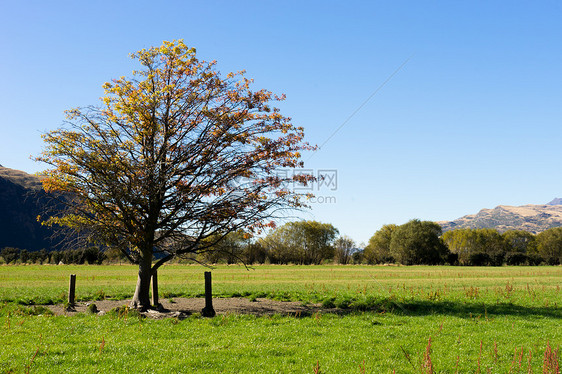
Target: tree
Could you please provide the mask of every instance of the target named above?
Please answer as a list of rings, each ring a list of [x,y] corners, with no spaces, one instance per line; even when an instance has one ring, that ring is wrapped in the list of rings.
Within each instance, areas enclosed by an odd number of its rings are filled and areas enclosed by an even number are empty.
[[[4,260],[6,264],[8,264],[12,262],[16,263],[16,262],[20,257],[20,249],[15,248],[11,247],[5,247],[0,251],[0,255]]]
[[[559,265],[562,261],[562,227],[548,229],[542,232],[537,235],[537,247],[538,253],[548,264],[555,265]]]
[[[52,168],[45,173],[44,188],[49,192],[58,192],[67,196],[67,209],[61,214],[50,217],[46,224],[64,226],[83,238],[119,249],[130,261],[139,265],[137,286],[130,306],[143,309],[150,306],[149,293],[151,277],[161,265],[176,257],[196,254],[206,250],[216,243],[203,240],[214,236],[218,242],[230,232],[242,230],[251,235],[275,224],[271,221],[286,209],[304,207],[303,196],[289,189],[290,183],[310,183],[314,178],[306,173],[278,173],[278,168],[303,168],[300,151],[314,149],[303,141],[304,129],[295,126],[270,103],[284,99],[266,90],[251,90],[252,81],[244,77],[244,72],[230,73],[224,79],[215,67],[215,63],[198,60],[195,49],[189,48],[180,40],[141,50],[131,55],[142,67],[130,78],[122,77],[104,85],[105,94],[100,107],[77,108],[69,111],[65,127],[47,133],[43,136],[46,146],[38,160],[46,163]],[[155,254],[159,259],[153,264]]]
[[[457,254],[459,260],[462,265],[468,263],[469,257],[474,250],[473,245],[473,235],[472,237],[473,229],[457,229],[455,230],[447,231],[442,235],[442,239],[452,253]]]
[[[482,259],[487,259],[488,264],[500,266],[503,262],[508,248],[508,245],[503,236],[495,229],[484,228],[482,229],[460,229],[446,232],[443,236],[443,240],[446,244],[451,252],[457,254],[460,263],[468,265],[479,265],[485,261]],[[486,256],[472,256],[476,254],[486,254]],[[478,260],[475,262],[471,261],[471,258]]]
[[[502,234],[504,240],[507,247],[507,251],[505,258],[506,265],[520,265],[527,264],[531,265],[535,263],[538,257],[537,252],[536,236],[526,231],[518,230],[509,230]]]
[[[428,221],[422,221],[415,219],[396,228],[392,235],[390,246],[391,255],[399,262],[406,265],[423,264],[428,264],[433,265],[443,263],[449,251],[440,238],[441,228],[437,223]]]
[[[349,264],[352,260],[352,256],[356,246],[355,242],[348,236],[344,235],[336,239],[334,243],[334,255],[335,253],[334,259],[336,263],[343,264]]]
[[[338,230],[330,224],[322,223],[315,221],[298,221],[296,222],[290,222],[280,227],[271,233],[265,238],[264,242],[272,261],[280,263],[319,264],[324,260],[333,258],[334,252],[332,245],[334,240],[338,233]]]
[[[531,233],[526,231],[518,230],[510,230],[503,233],[502,235],[508,247],[509,251],[513,252],[524,253],[536,253],[536,237]]]
[[[247,264],[260,263],[262,264],[266,262],[267,252],[263,245],[261,240],[249,243],[245,246],[243,250],[242,255],[243,262]]]
[[[397,229],[397,225],[389,224],[381,227],[369,240],[368,244],[364,250],[364,259],[370,264],[389,262],[394,262],[394,257],[393,259],[390,253],[390,244],[393,232]]]
[[[244,261],[242,257],[244,248],[249,245],[249,238],[245,236],[243,232],[240,230],[236,232],[231,232],[222,238],[222,240],[218,240],[218,234],[210,237],[205,240],[215,244],[207,249],[201,256],[205,262],[218,263],[225,262],[229,264]]]
[[[505,240],[503,236],[497,230],[488,228],[485,228],[477,230],[481,252],[486,253],[490,256],[490,260],[489,264],[493,266],[501,266],[504,262],[506,254],[508,250],[508,244]]]
[[[20,257],[21,263],[27,263],[29,259],[29,254],[28,250],[24,249],[22,249],[20,253]]]

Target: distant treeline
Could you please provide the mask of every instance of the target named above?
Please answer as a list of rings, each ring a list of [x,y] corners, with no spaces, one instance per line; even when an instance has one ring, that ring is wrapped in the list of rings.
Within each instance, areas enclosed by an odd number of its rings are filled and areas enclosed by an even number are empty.
[[[449,231],[443,234],[439,225],[428,221],[412,220],[404,225],[385,225],[372,236],[365,248],[357,248],[353,240],[345,236],[338,236],[339,232],[332,225],[311,221],[291,222],[271,232],[267,237],[256,240],[248,240],[238,233],[229,234],[226,239],[206,253],[199,255],[198,260],[213,263],[233,263],[242,261],[246,263],[303,264],[337,263],[342,264],[377,264],[392,263],[408,265],[437,265],[442,264],[472,266],[533,265],[559,265],[562,260],[562,228],[553,228],[536,235],[524,231],[514,230],[501,233],[494,229],[461,229]]]
[[[559,265],[562,260],[562,228],[552,228],[535,235],[525,231],[514,230],[501,233],[494,229],[460,229],[448,231],[441,235],[441,231],[436,223],[413,220],[402,226],[386,225],[376,232],[370,240],[363,253],[363,261],[371,264],[391,262],[406,264],[424,264],[447,263],[454,265],[485,266],[518,265]],[[403,245],[405,235],[410,245]],[[433,257],[427,257],[430,252]],[[410,251],[405,249],[411,247]]]
[[[102,264],[108,257],[105,251],[94,247],[82,249],[47,251],[45,248],[38,251],[28,251],[25,249],[7,247],[0,250],[0,257],[8,264],[12,263],[14,264],[19,263],[24,264],[28,263],[33,264],[57,264],[61,263],[66,264]]]
[[[208,263],[285,264],[318,264],[327,263],[350,264],[373,264],[394,263],[408,265],[438,265],[442,264],[476,266],[527,265],[559,265],[562,261],[562,228],[553,228],[536,235],[523,231],[509,231],[501,233],[494,229],[457,229],[442,234],[440,226],[434,222],[413,220],[403,225],[385,225],[372,236],[365,248],[357,248],[353,240],[346,236],[339,236],[338,230],[330,224],[313,221],[290,222],[276,229],[264,238],[252,239],[242,232],[230,233],[220,240],[216,237],[209,237],[201,252],[176,261]],[[0,251],[0,256],[5,263],[98,264],[125,260],[118,251],[104,250],[93,247],[83,249],[52,251],[41,250],[33,252],[12,248],[5,248]]]

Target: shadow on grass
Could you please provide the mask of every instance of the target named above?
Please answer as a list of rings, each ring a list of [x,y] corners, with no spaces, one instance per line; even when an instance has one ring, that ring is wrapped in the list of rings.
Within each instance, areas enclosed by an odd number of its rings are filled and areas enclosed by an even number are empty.
[[[248,292],[222,296],[226,298],[233,297],[247,297],[252,301],[264,297],[279,301],[300,301],[304,303],[302,308],[295,312],[286,313],[298,317],[309,317],[319,313],[324,314],[346,315],[358,313],[386,313],[407,316],[422,316],[435,315],[454,316],[462,318],[473,318],[499,316],[539,317],[562,319],[562,308],[555,303],[551,306],[527,306],[506,302],[497,303],[489,302],[438,300],[398,300],[394,298],[383,298],[374,296],[360,297],[350,297],[346,295],[313,300],[311,305],[308,300],[303,301],[287,293],[280,294],[252,293]],[[31,298],[30,299],[2,300],[5,304],[11,303],[29,306],[61,304],[64,300],[60,298],[54,299]],[[272,313],[255,310],[248,309],[239,314],[267,315]],[[84,299],[92,300],[92,297]]]
[[[470,303],[447,301],[414,300],[401,302],[389,299],[383,299],[374,303],[366,304],[356,304],[352,303],[343,308],[333,308],[329,311],[338,314],[346,314],[362,312],[390,313],[400,315],[414,316],[443,315],[454,316],[465,318],[483,316],[511,316],[534,317],[562,318],[562,308],[557,306],[547,307],[537,307],[516,305],[511,303],[488,304],[484,303]]]

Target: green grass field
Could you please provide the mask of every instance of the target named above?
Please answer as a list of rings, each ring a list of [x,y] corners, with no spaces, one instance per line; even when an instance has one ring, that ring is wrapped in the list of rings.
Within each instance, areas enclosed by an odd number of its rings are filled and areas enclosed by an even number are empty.
[[[0,266],[0,299],[3,303],[0,316],[3,343],[0,347],[0,371],[6,373],[116,372],[167,373],[173,372],[232,373],[338,373],[544,373],[560,359],[556,351],[562,343],[562,267],[484,267],[284,266],[258,266],[249,270],[239,266],[222,266],[212,269],[214,297],[247,296],[320,303],[341,308],[341,314],[317,314],[307,317],[228,315],[208,319],[194,315],[183,321],[139,319],[132,314],[124,317],[110,315],[49,316],[40,308],[33,308],[25,305],[59,303],[65,300],[69,274],[77,274],[77,298],[83,300],[102,298],[126,299],[132,295],[136,279],[136,267],[125,265],[108,266]],[[159,271],[160,298],[199,296],[203,294],[203,272],[209,270],[200,266],[168,265]]]

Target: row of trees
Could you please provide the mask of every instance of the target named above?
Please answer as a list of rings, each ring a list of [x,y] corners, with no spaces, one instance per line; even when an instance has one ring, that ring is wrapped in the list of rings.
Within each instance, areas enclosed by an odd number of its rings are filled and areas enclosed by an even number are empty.
[[[561,263],[562,257],[562,228],[553,228],[534,235],[525,231],[516,230],[508,231],[502,234],[493,229],[460,229],[447,232],[442,236],[450,251],[458,255],[458,261],[462,264],[485,265],[501,265],[505,263],[509,265],[518,265],[522,264],[535,265],[542,263],[557,265]]]
[[[412,220],[402,225],[385,225],[373,235],[364,249],[358,249],[353,240],[346,236],[338,236],[339,232],[333,225],[314,221],[290,222],[270,233],[267,237],[254,241],[245,239],[241,233],[230,234],[218,245],[211,248],[200,260],[213,263],[222,262],[234,263],[240,261],[245,263],[316,264],[331,262],[343,264],[356,263],[378,264],[383,263],[398,263],[407,265],[424,264],[434,265],[443,264],[484,266],[519,265],[560,264],[562,260],[562,228],[553,228],[536,235],[523,231],[508,231],[503,234],[494,229],[458,229],[442,234],[441,227],[436,222]]]
[[[370,264],[398,262],[404,264],[435,264],[444,263],[481,266],[486,265],[500,266],[504,264],[511,265],[537,265],[543,263],[554,265],[560,264],[562,260],[562,228],[553,228],[536,235],[524,231],[516,230],[508,231],[503,234],[494,229],[459,229],[446,232],[442,236],[440,226],[433,222],[413,220],[403,225],[385,225],[371,237],[363,253],[363,261]]]
[[[19,263],[24,264],[28,263],[35,264],[57,264],[61,263],[68,264],[100,264],[108,258],[108,253],[98,248],[93,247],[82,249],[47,251],[45,248],[38,251],[29,251],[25,249],[7,247],[0,250],[0,255],[6,264],[15,263]]]
[[[339,263],[347,264],[353,262],[352,255],[356,249],[354,241],[345,236],[338,237],[339,232],[333,225],[314,221],[298,221],[288,223],[278,228],[265,237],[253,241],[246,238],[242,232],[229,233],[225,238],[209,248],[207,252],[201,254],[198,259],[201,261],[214,263],[223,262],[232,263],[239,262],[250,263],[305,264],[320,264],[324,262],[334,260]]]
[[[441,235],[441,227],[434,222],[413,220],[403,225],[385,225],[373,235],[364,249],[357,248],[354,241],[346,236],[339,236],[339,232],[333,225],[314,221],[300,221],[287,223],[263,238],[252,240],[241,231],[233,232],[221,237],[215,236],[208,238],[209,248],[188,260],[206,263],[235,263],[314,264],[333,262],[341,264],[362,263],[374,264],[385,263],[398,263],[407,265],[424,264],[436,265],[441,264],[485,266],[518,265],[560,264],[562,259],[562,228],[553,228],[536,235],[524,231],[514,230],[501,233],[493,229],[460,229],[449,231]],[[13,248],[4,248],[0,253],[5,263],[100,264],[104,261],[123,261],[119,251],[103,251],[95,247],[81,249],[49,252],[45,250],[30,252]]]
[[[300,221],[288,223],[271,232],[267,237],[252,241],[243,231],[232,232],[222,236],[218,234],[207,238],[203,244],[206,249],[186,260],[191,261],[196,261],[204,263],[237,263],[241,262],[249,264],[257,263],[296,264],[320,264],[327,261],[333,261],[344,264],[358,262],[352,255],[357,251],[354,241],[346,236],[338,237],[339,232],[333,225],[314,221]],[[110,262],[124,260],[119,251],[112,250],[104,251],[95,247],[83,249],[52,251],[43,250],[32,252],[15,248],[4,248],[0,253],[5,263],[46,263],[57,264],[61,262],[65,264],[100,264],[106,260]]]

